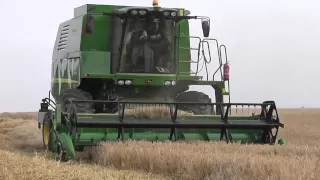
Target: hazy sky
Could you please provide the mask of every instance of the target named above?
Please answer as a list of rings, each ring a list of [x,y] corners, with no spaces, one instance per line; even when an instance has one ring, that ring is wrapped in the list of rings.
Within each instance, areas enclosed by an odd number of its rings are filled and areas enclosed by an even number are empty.
[[[245,0],[205,1],[159,0],[160,5],[168,7],[184,7],[190,10],[193,15],[205,15],[211,17],[211,37],[216,38],[228,47],[228,57],[231,62],[231,99],[235,102],[261,102],[265,100],[273,100],[281,107],[320,107],[320,101],[320,55],[320,3],[315,0]],[[38,111],[41,98],[46,97],[50,87],[50,76],[52,52],[59,24],[60,23],[73,17],[73,8],[86,4],[124,4],[135,1],[135,5],[150,6],[153,0],[96,0],[88,1],[80,0],[74,1],[58,0],[52,1],[26,0],[0,0],[0,15],[1,21],[0,36],[1,58],[0,71],[2,78],[2,83],[0,91],[0,111]],[[202,36],[200,22],[195,21],[191,26],[192,35]],[[214,91],[207,87],[204,91],[212,95]],[[211,2],[206,4],[200,2]],[[214,66],[211,71],[215,70]]]

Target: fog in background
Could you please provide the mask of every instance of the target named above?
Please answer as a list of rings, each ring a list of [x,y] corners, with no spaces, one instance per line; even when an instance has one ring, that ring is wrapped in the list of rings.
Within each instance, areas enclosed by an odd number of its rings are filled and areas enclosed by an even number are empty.
[[[231,64],[231,98],[233,102],[261,102],[267,100],[275,100],[278,107],[320,107],[320,101],[320,70],[320,2],[308,0],[303,1],[293,0],[233,0],[219,1],[215,0],[205,1],[159,0],[159,5],[167,7],[182,7],[190,10],[192,15],[202,15],[211,17],[211,31],[210,36],[219,40],[220,44],[226,44],[228,52],[228,58]],[[132,5],[151,6],[153,0],[137,0],[133,1],[123,0],[61,1],[63,0],[47,1],[31,0],[27,1],[7,0],[0,0],[0,16],[1,20],[0,37],[1,58],[0,73],[2,80],[0,92],[0,112],[7,111],[37,111],[42,98],[46,96],[50,89],[51,61],[53,48],[59,24],[73,17],[73,8],[86,4],[113,4]],[[191,23],[191,34],[195,36],[202,36],[200,20]],[[210,88],[199,88],[203,91],[213,96],[214,91]],[[216,67],[211,67],[209,72],[213,73]]]

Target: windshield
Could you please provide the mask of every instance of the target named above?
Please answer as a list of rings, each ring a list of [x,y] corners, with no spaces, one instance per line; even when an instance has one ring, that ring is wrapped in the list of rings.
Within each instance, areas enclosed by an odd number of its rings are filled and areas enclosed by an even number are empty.
[[[173,55],[173,46],[174,26],[173,22],[169,20],[165,20],[155,17],[149,17],[144,19],[138,19],[128,18],[126,22],[126,28],[124,33],[123,44],[120,66],[119,71],[129,73],[133,72],[136,73],[174,73],[175,67]]]

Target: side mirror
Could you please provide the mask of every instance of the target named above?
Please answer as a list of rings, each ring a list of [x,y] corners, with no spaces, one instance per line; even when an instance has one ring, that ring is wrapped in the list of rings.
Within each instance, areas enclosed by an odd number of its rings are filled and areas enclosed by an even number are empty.
[[[209,37],[210,31],[210,21],[208,20],[203,20],[202,22],[202,26],[203,36],[205,37]]]

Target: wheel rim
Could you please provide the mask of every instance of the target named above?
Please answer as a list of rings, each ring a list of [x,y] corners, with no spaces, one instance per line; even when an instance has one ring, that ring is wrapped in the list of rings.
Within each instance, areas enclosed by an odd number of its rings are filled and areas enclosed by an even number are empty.
[[[43,129],[43,136],[44,144],[47,145],[48,145],[49,139],[49,126],[47,122],[45,124],[44,122]]]

